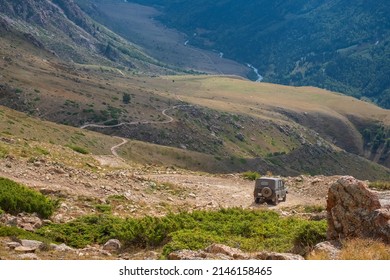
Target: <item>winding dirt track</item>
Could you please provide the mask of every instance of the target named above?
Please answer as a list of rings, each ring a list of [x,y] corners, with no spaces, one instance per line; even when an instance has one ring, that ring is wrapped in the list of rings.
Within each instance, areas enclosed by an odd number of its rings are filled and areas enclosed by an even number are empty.
[[[111,153],[116,157],[120,158],[120,156],[118,155],[116,150],[123,145],[126,145],[124,144],[128,143],[128,139],[120,137],[115,136],[115,138],[121,139],[122,141],[122,142],[112,147],[111,148]]]
[[[168,120],[160,121],[151,121],[147,120],[143,121],[123,122],[114,125],[110,125],[90,124],[86,124],[80,127],[82,129],[89,128],[87,127],[104,128],[111,128],[118,127],[126,125],[130,125],[149,124],[165,124],[173,122],[174,119],[166,113],[167,111],[182,107],[193,107],[193,105],[177,105],[163,110],[162,113],[167,119]]]
[[[174,122],[174,118],[167,114],[167,111],[179,108],[188,107],[193,107],[193,105],[175,105],[175,106],[168,108],[167,108],[162,111],[162,115],[166,116],[166,120],[160,121],[153,121],[147,120],[143,121],[123,122],[113,125],[88,124],[86,124],[80,127],[81,129],[85,129],[89,127],[100,128],[113,128],[122,126],[126,125],[130,125],[151,124],[166,124]],[[122,158],[118,155],[117,150],[118,148],[127,143],[128,143],[128,139],[116,136],[114,137],[122,140],[122,142],[112,147],[111,148],[111,152],[115,157],[120,158]]]

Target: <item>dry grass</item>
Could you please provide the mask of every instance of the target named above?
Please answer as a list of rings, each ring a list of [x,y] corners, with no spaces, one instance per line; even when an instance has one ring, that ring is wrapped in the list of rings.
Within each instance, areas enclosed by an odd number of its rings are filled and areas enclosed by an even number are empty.
[[[31,143],[42,143],[62,145],[75,145],[88,148],[92,152],[99,154],[111,154],[110,149],[118,140],[112,137],[93,132],[45,121],[35,118],[30,117],[25,114],[0,106],[0,136],[7,138],[21,138]]]
[[[390,246],[378,241],[371,240],[365,239],[353,239],[355,240],[344,241],[343,248],[340,253],[339,259],[346,260],[390,260]]]
[[[342,243],[342,248],[338,256],[337,260],[390,260],[390,246],[378,241],[367,239],[354,239],[350,240],[344,240]],[[320,252],[315,254],[311,254],[308,258],[310,260],[329,260],[332,258],[325,252]]]
[[[305,112],[317,112],[334,115],[343,118],[348,114],[367,119],[374,118],[384,122],[390,125],[390,115],[388,110],[382,109],[372,104],[358,100],[354,98],[325,90],[312,87],[295,87],[264,83],[254,83],[249,81],[215,76],[182,76],[178,77],[174,77],[177,94],[186,100],[208,107],[217,108],[226,111],[242,112],[259,115],[272,112],[251,112],[251,107],[259,107],[268,111],[274,108],[282,108],[291,110],[302,113]],[[172,77],[167,77],[165,81],[165,85],[169,87]],[[164,78],[156,81],[156,83],[164,84]]]

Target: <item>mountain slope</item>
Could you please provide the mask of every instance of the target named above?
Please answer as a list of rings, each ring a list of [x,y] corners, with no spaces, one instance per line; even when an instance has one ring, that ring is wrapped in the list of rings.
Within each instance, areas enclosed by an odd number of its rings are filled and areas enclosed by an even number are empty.
[[[257,170],[263,173],[270,171],[275,174],[294,175],[303,173],[318,174],[351,174],[363,179],[370,178],[382,179],[387,178],[388,170],[361,157],[365,157],[388,166],[389,151],[386,147],[387,143],[389,112],[371,104],[333,93],[312,88],[294,88],[269,84],[260,84],[235,78],[211,76],[182,76],[152,77],[133,75],[115,68],[68,64],[29,42],[22,36],[5,36],[0,39],[0,66],[3,82],[0,87],[0,104],[19,110],[44,119],[75,126],[91,123],[111,125],[124,122],[133,124],[103,128],[88,128],[104,133],[152,143],[130,142],[120,148],[118,153],[126,159],[143,163],[174,166],[211,172],[231,172]],[[13,126],[5,119],[3,133],[20,134],[10,131]],[[372,128],[372,136],[362,137],[363,132]],[[380,135],[374,129],[378,125],[383,128]],[[371,142],[379,141],[375,150]],[[88,145],[82,144],[88,150],[94,150]],[[18,53],[14,52],[13,46],[18,46]],[[41,135],[41,139],[52,139]],[[124,96],[130,96],[127,102]]]
[[[6,0],[0,0],[0,19],[2,30],[2,34],[19,34],[24,37],[37,46],[51,52],[56,56],[66,61],[70,62],[86,64],[94,64],[118,67],[138,71],[158,73],[174,72],[164,68],[166,67],[145,54],[136,46],[130,43],[106,28],[90,19],[72,0],[53,0],[24,1],[18,0],[14,1]]]
[[[168,28],[154,19],[161,13],[153,8],[122,1],[100,1],[78,0],[77,2],[84,11],[95,20],[104,25],[129,40],[143,47],[143,51],[162,62],[193,72],[195,70],[200,72],[216,74],[237,75],[246,76],[252,70],[247,66],[225,58],[218,52],[196,48],[188,44],[188,37],[184,34],[174,29]]]
[[[0,94],[0,104],[49,121],[80,127],[86,124],[98,124],[87,128],[101,133],[114,135],[144,142],[129,142],[118,149],[118,154],[127,159],[145,163],[174,166],[211,172],[231,172],[257,170],[264,174],[268,171],[284,175],[295,175],[303,173],[318,174],[349,174],[363,179],[367,178],[386,179],[389,174],[388,169],[378,164],[389,167],[389,112],[373,105],[334,93],[313,88],[297,88],[261,83],[255,83],[236,77],[199,76],[169,76],[159,77],[126,71],[115,63],[101,57],[85,56],[92,64],[71,63],[65,58],[55,55],[43,44],[22,32],[21,23],[27,24],[30,19],[19,14],[13,16],[10,10],[1,28],[0,47],[0,69],[1,73]],[[15,133],[7,119],[2,133],[16,135],[28,130],[22,127]],[[90,150],[93,143],[84,142],[83,147]],[[155,70],[144,62],[144,69]],[[43,25],[49,32],[53,24]],[[42,135],[42,139],[52,139]]]
[[[176,28],[186,33],[189,37],[190,44],[222,52],[228,57],[243,63],[253,64],[264,77],[265,81],[293,85],[311,85],[336,91],[362,98],[367,98],[386,108],[390,108],[390,22],[389,18],[390,8],[386,0],[375,1],[359,0],[353,2],[342,0],[327,1],[323,0],[302,1],[298,0],[290,1],[275,0],[247,1],[229,0],[225,1],[153,0],[132,0],[132,2],[159,7],[163,13],[159,19],[169,26]]]

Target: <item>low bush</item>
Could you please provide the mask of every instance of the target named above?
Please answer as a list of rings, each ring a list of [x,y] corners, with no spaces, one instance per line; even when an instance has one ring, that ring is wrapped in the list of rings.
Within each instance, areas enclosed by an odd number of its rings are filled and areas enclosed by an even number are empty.
[[[95,206],[96,210],[102,213],[110,213],[112,209],[111,206],[112,205],[104,204],[96,204]]]
[[[242,175],[244,179],[251,180],[253,181],[259,178],[260,178],[260,174],[258,172],[246,171],[248,172],[244,172]]]
[[[51,216],[55,208],[55,203],[51,200],[40,193],[20,184],[5,178],[0,178],[0,206],[2,210],[9,213],[15,215],[22,212],[32,213],[36,213],[43,218],[47,218]]]
[[[326,236],[327,224],[324,222],[320,223],[310,223],[304,224],[297,229],[296,235],[294,239],[295,245],[303,247],[312,247],[317,244],[325,240],[326,240]]]
[[[111,238],[117,238],[127,246],[143,248],[163,246],[163,252],[165,256],[174,250],[187,249],[195,250],[204,248],[215,242],[221,243],[234,247],[239,247],[245,251],[268,250],[282,252],[293,252],[297,242],[302,246],[312,246],[314,242],[325,240],[326,228],[326,221],[311,221],[295,218],[282,218],[277,213],[270,211],[245,210],[233,208],[216,211],[196,211],[189,213],[170,214],[164,217],[147,217],[140,219],[129,218],[125,219],[104,215],[83,217],[65,224],[54,224],[43,227],[36,232],[57,242],[80,248],[89,244],[98,243],[102,244]]]
[[[24,230],[20,228],[15,227],[3,226],[0,225],[0,237],[9,237],[13,238],[22,239],[36,240],[44,242],[48,242],[49,241],[47,238],[43,237],[42,236],[35,233]]]
[[[89,154],[89,152],[84,148],[78,146],[72,145],[67,145],[67,147],[68,147],[75,151],[76,152],[83,154]]]
[[[303,207],[305,208],[304,209],[305,213],[320,213],[324,211],[325,209],[325,207],[320,205],[307,205]]]

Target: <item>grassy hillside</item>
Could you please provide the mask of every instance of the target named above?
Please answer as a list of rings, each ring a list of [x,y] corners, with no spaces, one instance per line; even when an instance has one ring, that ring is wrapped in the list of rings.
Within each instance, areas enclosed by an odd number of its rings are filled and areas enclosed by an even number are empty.
[[[123,122],[130,124],[109,128],[88,128],[101,133],[99,139],[91,140],[85,131],[67,127],[58,128],[59,132],[34,130],[34,126],[40,126],[38,119],[25,127],[15,126],[16,120],[4,120],[2,132],[11,137],[24,137],[28,140],[47,139],[45,142],[84,149],[95,154],[110,154],[111,143],[119,144],[117,138],[104,138],[103,134],[115,135],[144,142],[130,142],[117,151],[130,161],[171,166],[211,172],[230,172],[256,170],[263,174],[270,171],[276,174],[293,175],[302,173],[319,174],[348,174],[363,178],[387,179],[388,170],[365,160],[361,156],[386,166],[390,165],[389,156],[388,134],[389,116],[388,111],[355,99],[315,88],[303,88],[254,83],[237,77],[199,76],[147,76],[119,68],[97,64],[68,63],[19,34],[6,31],[0,39],[0,69],[2,73],[2,81],[0,85],[0,104],[48,121],[79,127],[85,124],[113,125]]]

